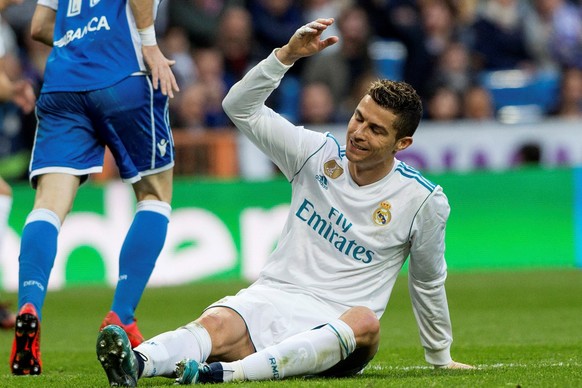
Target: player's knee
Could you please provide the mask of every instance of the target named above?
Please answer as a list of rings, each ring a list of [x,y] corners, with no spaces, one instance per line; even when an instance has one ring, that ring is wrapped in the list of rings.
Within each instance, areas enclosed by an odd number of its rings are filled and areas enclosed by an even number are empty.
[[[218,308],[213,308],[208,310],[199,318],[196,321],[204,327],[209,333],[212,343],[212,350],[210,360],[220,359],[222,361],[229,361],[241,358],[255,351],[246,330],[246,325],[240,316],[230,309]]]
[[[379,342],[380,334],[380,323],[375,313],[369,308],[361,306],[357,306],[350,309],[339,317],[350,326],[354,332],[354,334],[356,341],[358,347],[365,347],[374,346]]]

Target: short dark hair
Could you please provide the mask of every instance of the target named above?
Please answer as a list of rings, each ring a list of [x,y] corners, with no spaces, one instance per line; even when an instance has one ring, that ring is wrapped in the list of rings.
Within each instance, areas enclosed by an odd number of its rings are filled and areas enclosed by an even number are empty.
[[[412,136],[419,125],[423,110],[421,100],[415,89],[410,84],[403,82],[384,79],[372,82],[367,92],[376,103],[382,107],[394,113],[397,117],[394,123],[394,127],[397,132],[397,139],[408,136]]]

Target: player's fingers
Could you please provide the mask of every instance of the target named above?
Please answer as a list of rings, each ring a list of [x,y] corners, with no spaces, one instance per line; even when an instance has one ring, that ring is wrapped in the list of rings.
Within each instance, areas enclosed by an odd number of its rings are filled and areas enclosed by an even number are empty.
[[[434,366],[438,369],[475,369],[473,366],[454,361],[451,361],[449,364],[440,366]]]
[[[334,23],[334,18],[319,18],[315,20],[315,22],[328,26]]]
[[[340,39],[336,36],[331,36],[333,37],[326,38],[325,40],[321,41],[322,48],[326,48],[338,42],[339,40]]]
[[[301,38],[309,34],[317,33],[325,30],[329,25],[329,24],[333,23],[333,19],[318,19],[315,21],[313,21],[301,27],[296,31],[296,35]]]
[[[158,89],[159,77],[159,75],[157,67],[153,66],[149,68],[151,69],[150,70],[152,79],[153,88],[156,90]]]

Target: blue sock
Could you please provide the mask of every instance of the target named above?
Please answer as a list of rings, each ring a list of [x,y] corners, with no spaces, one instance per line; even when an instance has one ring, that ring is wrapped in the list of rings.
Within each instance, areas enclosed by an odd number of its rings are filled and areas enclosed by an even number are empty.
[[[169,204],[161,201],[147,200],[138,203],[136,214],[121,249],[119,263],[119,278],[114,296],[111,310],[117,314],[123,324],[133,323],[135,310],[139,302],[165,241],[171,208]]]
[[[57,239],[60,228],[60,221],[57,215],[53,212],[47,209],[35,209],[28,216],[22,233],[21,242],[21,249],[19,259],[19,279],[18,302],[19,310],[25,303],[32,303],[36,309],[40,321],[41,313],[47,291],[48,282],[55,259],[57,250]]]

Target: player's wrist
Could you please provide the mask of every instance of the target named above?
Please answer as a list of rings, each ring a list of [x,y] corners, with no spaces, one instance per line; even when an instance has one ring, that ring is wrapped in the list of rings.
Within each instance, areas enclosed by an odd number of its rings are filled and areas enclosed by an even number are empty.
[[[153,46],[157,45],[156,34],[154,25],[153,24],[143,29],[138,29],[138,33],[141,39],[142,45],[145,46]]]
[[[287,66],[293,65],[300,57],[294,56],[290,54],[290,51],[287,45],[275,50],[275,54],[278,60],[283,64]]]

